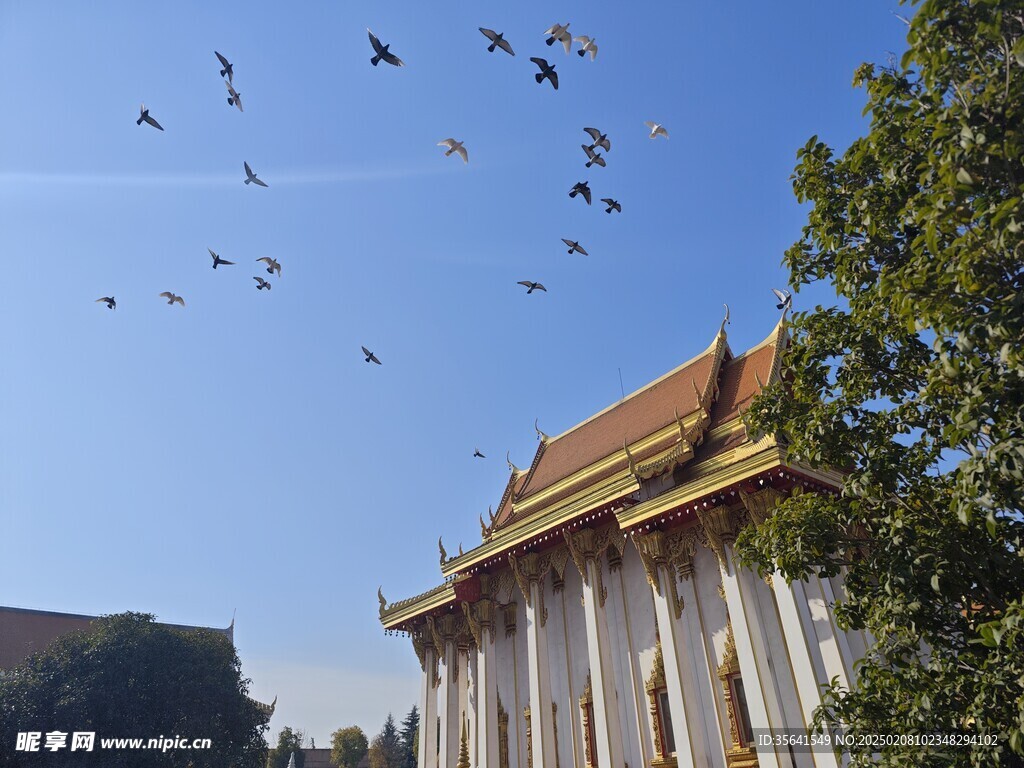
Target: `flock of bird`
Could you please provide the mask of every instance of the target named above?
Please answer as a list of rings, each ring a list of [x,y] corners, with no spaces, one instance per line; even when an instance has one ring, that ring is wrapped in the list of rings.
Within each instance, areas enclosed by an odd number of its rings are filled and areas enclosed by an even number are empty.
[[[544,31],[546,45],[550,47],[557,42],[562,44],[567,55],[573,52],[573,43],[578,43],[577,55],[582,58],[589,54],[591,61],[595,61],[598,53],[597,39],[584,35],[573,37],[569,31],[570,23],[556,24]],[[594,127],[584,127],[583,131],[590,137],[590,142],[580,145],[586,157],[585,167],[607,167],[606,155],[613,149],[607,134]],[[224,55],[216,51],[215,55],[221,66],[220,73],[228,92],[227,103],[243,112],[241,95],[234,86],[234,67]],[[369,62],[375,67],[382,62],[397,67],[404,67],[406,62],[390,51],[390,44],[385,44],[367,28],[369,40],[374,53]],[[530,61],[541,70],[533,76],[538,84],[548,81],[554,90],[558,91],[559,79],[555,65],[540,57],[531,57]],[[502,33],[481,26],[479,30],[490,43],[486,50],[492,53],[499,49],[514,57],[516,52]],[[437,143],[445,149],[445,157],[457,154],[465,163],[469,163],[469,153],[463,141],[449,137]],[[592,194],[588,180],[575,183],[568,193],[571,199],[581,197],[589,207],[592,203]],[[143,103],[136,123],[140,126],[145,123],[160,131],[165,130]],[[244,184],[268,188],[268,183],[258,177],[247,161],[243,161],[245,175]],[[668,130],[660,123],[646,121],[650,139],[669,138]],[[261,257],[257,262],[265,264],[267,274],[281,276],[281,264],[272,257]],[[607,214],[623,212],[619,200],[609,197],[600,199]],[[548,292],[543,284],[534,280],[522,280],[517,283],[525,288],[528,295],[537,291]],[[562,238],[570,254],[590,255],[577,240]],[[167,300],[167,304],[185,306],[185,298],[171,291],[164,291],[157,295]],[[234,266],[235,262],[227,260],[208,247],[214,271],[220,266]],[[788,309],[792,301],[791,293],[772,289],[779,302],[778,309]],[[262,276],[253,276],[258,291],[271,290],[272,284]],[[365,362],[381,365],[381,360],[366,347],[361,346]],[[105,296],[95,300],[115,310],[117,303],[113,296]],[[478,458],[486,458],[477,448],[473,455]]]
[[[560,41],[567,54],[571,54],[574,41],[580,45],[577,54],[581,59],[589,53],[591,62],[597,59],[598,49],[596,38],[584,35],[573,37],[569,31],[570,23],[560,24],[556,23],[544,32],[546,43],[549,47]],[[585,165],[588,169],[595,165],[606,168],[606,158],[597,150],[611,151],[611,142],[607,135],[596,128],[585,126],[584,131],[591,137],[591,143],[580,145],[587,158]],[[218,51],[213,51],[221,66],[220,73],[228,92],[227,103],[244,113],[241,95],[234,86],[234,65]],[[370,62],[374,67],[383,62],[399,68],[405,66],[403,60],[390,51],[390,43],[384,44],[371,30],[366,29],[373,52]],[[540,57],[530,57],[541,72],[534,75],[536,82],[541,85],[546,79],[556,91],[560,87],[555,65]],[[486,49],[492,53],[499,48],[511,56],[516,56],[512,46],[502,33],[480,26],[479,31],[491,42]],[[458,155],[465,163],[469,163],[469,155],[463,141],[448,137],[437,144],[446,148],[445,156]],[[140,126],[145,123],[160,131],[165,130],[143,103],[136,123]],[[245,175],[244,184],[268,188],[269,184],[258,177],[247,161],[243,161]],[[592,200],[588,181],[576,183],[569,193],[571,199],[580,194],[589,206]],[[265,264],[267,273],[281,275],[281,264],[270,256],[256,260]],[[172,291],[164,291],[157,295],[167,300],[167,304],[185,306],[185,299]],[[578,241],[562,238],[570,254],[590,255]],[[223,258],[208,247],[214,271],[220,266],[234,266],[235,262]],[[651,140],[661,136],[668,138],[668,132],[662,125],[647,121]],[[547,292],[547,288],[538,281],[524,280],[517,283],[527,288],[527,295],[539,291]],[[606,213],[622,212],[621,204],[613,198],[602,198]],[[253,276],[258,291],[271,290],[272,284],[262,276]],[[117,303],[114,296],[105,296],[95,300],[111,309],[116,309]],[[364,346],[362,350],[366,362],[381,365],[381,360]]]

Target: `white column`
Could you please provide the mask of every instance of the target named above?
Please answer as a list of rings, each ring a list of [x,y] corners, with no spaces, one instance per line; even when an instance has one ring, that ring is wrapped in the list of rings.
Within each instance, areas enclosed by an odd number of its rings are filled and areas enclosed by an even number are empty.
[[[808,584],[805,589],[815,622],[813,626],[817,635],[827,676],[830,681],[832,677],[838,676],[842,685],[850,689],[850,681],[853,676],[853,665],[856,659],[845,632],[839,629],[835,622],[834,609],[836,599],[830,579],[813,576],[808,579]]]
[[[477,650],[476,669],[477,713],[477,741],[476,754],[478,768],[499,768],[498,743],[497,696],[497,674],[493,636],[493,625],[481,623],[480,644]]]
[[[428,642],[424,651],[424,668],[422,677],[419,707],[420,720],[419,753],[417,757],[417,768],[437,768],[437,751],[438,747],[436,722],[438,714],[438,709],[436,681],[436,653],[432,644]]]
[[[772,577],[774,594],[795,680],[805,725],[809,727],[815,710],[821,703],[821,694],[815,668],[821,666],[821,660],[809,644],[808,633],[814,638],[814,628],[810,623],[810,614],[801,581],[787,584],[781,573],[777,572]],[[837,768],[838,764],[830,747],[823,745],[811,749],[818,768]]]
[[[531,708],[531,723],[533,768],[555,768],[556,761],[550,680],[547,639],[544,623],[542,596],[544,587],[538,578],[529,578],[529,594],[526,610],[529,675],[529,704]]]
[[[480,694],[478,682],[478,660],[479,654],[475,648],[470,648],[467,655],[467,693],[466,706],[467,732],[470,764],[472,768],[476,768],[479,764],[478,751],[478,722],[479,698]]]
[[[697,508],[697,514],[709,544],[718,559],[737,656],[747,700],[748,712],[753,728],[781,728],[784,722],[775,684],[767,660],[767,652],[757,597],[750,580],[757,577],[751,572],[738,570],[732,546],[735,536],[735,524],[730,510],[722,505],[706,510]],[[773,747],[756,745],[760,768],[780,768],[780,761]]]
[[[460,700],[457,677],[459,666],[459,655],[453,635],[447,635],[444,642],[444,653],[440,669],[440,682],[438,707],[441,719],[438,768],[454,768],[458,760],[461,720]]]
[[[656,589],[654,597],[655,610],[662,649],[665,677],[678,767],[685,768],[707,764],[707,751],[701,731],[697,729],[690,730],[691,715],[688,711],[683,694],[683,673],[679,657],[687,655],[688,650],[675,621],[673,601],[669,586],[669,579],[675,578],[664,564],[657,566],[657,574],[660,585],[660,593]]]
[[[602,583],[601,564],[593,552],[592,556],[586,557],[583,584],[583,602],[593,698],[594,736],[596,743],[592,746],[597,752],[597,766],[623,766],[622,735],[612,664],[605,606],[605,595]]]

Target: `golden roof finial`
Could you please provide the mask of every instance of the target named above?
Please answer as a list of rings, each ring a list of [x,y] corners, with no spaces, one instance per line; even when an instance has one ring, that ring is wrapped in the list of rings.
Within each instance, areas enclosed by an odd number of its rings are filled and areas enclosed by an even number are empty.
[[[723,335],[725,332],[725,326],[730,323],[730,312],[728,304],[723,304],[725,311],[725,315],[719,331],[719,335]]]
[[[507,451],[506,458],[507,464],[511,472],[518,474],[520,471],[518,467],[511,462],[510,455],[510,451]]]
[[[626,438],[623,438],[623,449],[625,452],[628,460],[629,468],[630,473],[636,475],[636,464],[634,458],[629,449],[627,443]]]
[[[385,598],[382,593],[382,588],[380,585],[378,588],[378,598],[380,605],[379,611],[382,616],[384,612],[387,604],[387,602]]]
[[[549,439],[548,435],[539,429],[539,419],[535,419],[535,431],[537,434],[538,440],[545,441]]]
[[[438,543],[439,550],[440,554],[440,561],[443,566],[447,559],[447,553],[443,545],[441,536],[439,536]]]
[[[488,527],[484,522],[481,513],[479,519],[481,530],[481,535],[483,540],[486,541],[490,535],[490,531]]]

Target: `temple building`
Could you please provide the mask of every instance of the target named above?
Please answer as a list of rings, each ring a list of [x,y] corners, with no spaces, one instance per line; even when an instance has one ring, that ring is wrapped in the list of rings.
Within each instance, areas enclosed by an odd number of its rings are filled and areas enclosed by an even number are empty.
[[[838,767],[830,748],[800,749],[761,743],[761,734],[805,731],[825,685],[834,677],[848,684],[869,640],[862,633],[842,631],[831,610],[843,588],[840,578],[816,578],[794,583],[739,567],[733,544],[742,527],[761,523],[788,494],[837,492],[839,475],[791,463],[775,436],[748,434],[740,416],[763,386],[780,378],[780,356],[788,340],[783,320],[762,343],[736,356],[728,345],[724,324],[703,353],[555,438],[538,431],[539,446],[528,469],[513,467],[495,512],[481,524],[482,543],[449,558],[441,545],[440,584],[420,595],[389,604],[379,591],[381,622],[387,631],[409,635],[422,669],[418,768],[650,768]]]

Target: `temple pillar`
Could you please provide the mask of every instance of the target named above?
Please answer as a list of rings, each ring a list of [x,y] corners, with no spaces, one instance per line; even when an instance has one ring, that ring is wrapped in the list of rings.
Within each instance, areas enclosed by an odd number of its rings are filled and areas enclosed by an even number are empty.
[[[464,700],[460,695],[460,686],[465,687],[466,674],[464,662],[465,656],[459,651],[458,638],[461,627],[460,617],[453,614],[449,614],[436,618],[428,619],[440,659],[438,699],[438,711],[440,718],[440,735],[438,747],[438,768],[449,768],[457,763],[459,754],[461,717]]]
[[[583,583],[583,603],[590,671],[591,692],[593,699],[593,743],[590,748],[596,753],[596,765],[601,766],[622,766],[624,762],[622,730],[619,715],[605,605],[608,593],[603,584],[602,566],[600,557],[610,544],[614,543],[621,553],[624,542],[624,534],[616,528],[605,529],[601,532],[585,528],[575,532],[565,531],[564,535],[571,555],[581,575]]]
[[[781,728],[784,722],[774,680],[769,666],[760,612],[751,578],[757,578],[750,571],[738,569],[733,548],[735,537],[735,522],[729,509],[723,505],[706,510],[698,508],[697,513],[709,546],[718,558],[737,658],[746,696],[748,711],[753,728]],[[781,768],[782,764],[773,746],[756,746],[759,768]]]
[[[805,726],[810,727],[814,711],[822,702],[820,685],[836,674],[848,686],[848,682],[826,602],[821,591],[821,585],[816,576],[812,576],[807,580],[788,583],[780,572],[775,571],[770,580],[792,669]],[[741,497],[753,523],[758,526],[771,515],[783,495],[773,488],[769,487],[753,493],[741,493]],[[838,762],[829,746],[822,745],[812,749],[816,765],[822,768],[837,768]]]
[[[520,557],[509,555],[509,563],[526,601],[527,645],[529,692],[529,703],[528,708],[531,712],[548,713],[552,711],[552,702],[547,634],[546,629],[547,612],[543,601],[544,579],[552,564],[552,554],[529,553]],[[535,723],[527,722],[528,744],[532,758],[529,768],[555,768],[557,760],[553,717],[538,716]]]
[[[438,715],[437,684],[437,655],[433,642],[426,642],[414,633],[413,643],[421,662],[422,674],[420,698],[419,702],[420,726],[419,748],[417,758],[417,768],[438,768],[437,763],[438,743],[436,726],[428,728],[428,724],[436,724]]]
[[[678,765],[725,768],[725,748],[717,716],[711,671],[706,661],[708,657],[693,577],[693,559],[696,543],[696,531],[692,529],[667,535],[660,531],[633,535],[653,593],[665,678]],[[683,581],[677,586],[676,571]]]
[[[472,662],[473,684],[470,689],[475,717],[475,728],[471,726],[470,742],[473,765],[477,768],[499,768],[498,696],[497,691],[497,671],[494,646],[495,606],[491,599],[484,599],[472,605],[463,604],[467,619],[476,644],[476,649]]]

